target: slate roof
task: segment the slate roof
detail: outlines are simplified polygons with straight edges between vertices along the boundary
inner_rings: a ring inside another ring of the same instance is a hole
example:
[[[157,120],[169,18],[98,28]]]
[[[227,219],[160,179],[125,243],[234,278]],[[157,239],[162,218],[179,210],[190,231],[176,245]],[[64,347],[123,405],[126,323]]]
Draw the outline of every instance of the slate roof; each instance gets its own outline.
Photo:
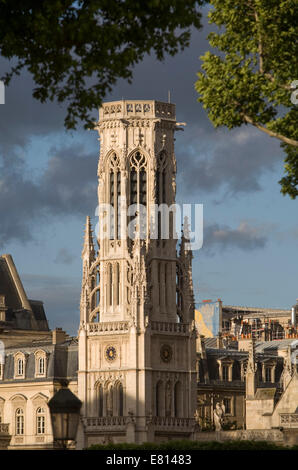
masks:
[[[55,345],[48,342],[39,342],[33,345],[26,345],[6,348],[5,353],[4,376],[0,383],[11,382],[28,382],[37,381],[39,382],[51,380],[57,380],[63,378],[70,380],[77,380],[78,360],[78,345],[76,340],[72,338],[64,343]],[[47,356],[47,360],[46,377],[40,378],[35,378],[35,356],[34,354],[37,350],[41,350],[45,352]],[[26,356],[25,379],[14,379],[14,355],[18,352],[23,352]]]
[[[22,300],[18,291],[16,282],[9,268],[9,263],[14,266],[12,258],[8,255],[2,256],[0,256],[0,295],[5,296],[6,317],[6,321],[0,322],[0,326],[11,329],[31,330],[40,331],[49,331],[48,323],[44,309],[43,302],[36,300],[28,300],[24,291],[23,297],[25,298],[27,308],[24,307]],[[23,291],[23,287],[21,282],[19,279],[18,281]]]

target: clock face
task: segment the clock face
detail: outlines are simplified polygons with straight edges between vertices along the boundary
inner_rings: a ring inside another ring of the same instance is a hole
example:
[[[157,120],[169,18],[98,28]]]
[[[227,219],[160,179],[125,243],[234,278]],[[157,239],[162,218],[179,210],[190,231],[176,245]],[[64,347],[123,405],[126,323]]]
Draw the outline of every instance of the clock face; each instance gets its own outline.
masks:
[[[116,359],[117,353],[116,348],[112,346],[108,346],[110,347],[107,347],[105,352],[105,356],[108,361],[112,361]]]
[[[165,344],[163,345],[162,346],[160,352],[161,359],[165,362],[170,362],[170,361],[172,357],[172,350],[171,346]]]

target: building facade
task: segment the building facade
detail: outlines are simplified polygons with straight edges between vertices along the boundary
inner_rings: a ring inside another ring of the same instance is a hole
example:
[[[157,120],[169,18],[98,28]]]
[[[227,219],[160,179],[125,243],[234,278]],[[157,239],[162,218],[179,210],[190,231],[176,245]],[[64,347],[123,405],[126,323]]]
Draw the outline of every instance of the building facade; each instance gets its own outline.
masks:
[[[162,213],[155,211],[155,206],[175,204],[176,161],[174,153],[174,133],[177,128],[174,104],[154,101],[121,101],[104,104],[100,111],[100,118],[97,125],[100,141],[100,155],[98,169],[99,232],[97,238],[98,249],[95,253],[89,218],[87,220],[83,253],[83,273],[79,335],[79,360],[78,383],[79,397],[84,404],[80,446],[111,439],[115,442],[141,442],[177,438],[191,438],[194,425],[196,382],[195,363],[196,333],[194,323],[194,305],[192,281],[192,253],[188,249],[186,235],[182,237],[179,255],[176,250],[176,240],[173,234],[174,221],[173,214],[169,215],[169,236],[164,236],[161,230]]]

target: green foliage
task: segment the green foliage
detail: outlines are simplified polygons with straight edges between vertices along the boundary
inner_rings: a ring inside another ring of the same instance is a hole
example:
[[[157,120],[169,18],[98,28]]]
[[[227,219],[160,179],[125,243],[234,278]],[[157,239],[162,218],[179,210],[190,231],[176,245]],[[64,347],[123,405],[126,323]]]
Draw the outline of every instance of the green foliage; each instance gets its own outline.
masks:
[[[170,441],[159,444],[147,443],[141,445],[133,444],[117,444],[101,445],[97,444],[89,447],[88,450],[163,450],[167,451],[172,450],[178,451],[187,450],[298,450],[298,446],[290,447],[292,448],[277,445],[273,443],[265,441],[253,441],[237,440],[222,442],[214,441],[204,442],[184,440],[179,441]]]
[[[291,102],[291,84],[297,77],[298,66],[297,35],[297,23],[298,5],[296,0],[224,0],[212,0],[209,15],[210,23],[217,25],[219,31],[210,33],[208,37],[210,45],[214,51],[209,51],[202,57],[203,63],[195,86],[199,96],[198,100],[208,112],[208,116],[215,127],[224,126],[230,129],[246,124],[251,124],[267,134],[280,140],[286,152],[285,169],[287,176],[280,181],[283,194],[288,194],[294,198],[298,193],[297,185],[298,167],[297,149],[298,143],[298,114],[297,105]]]
[[[68,0],[6,0],[0,2],[0,53],[3,57],[14,60],[16,64],[2,78],[6,84],[25,67],[31,72],[36,85],[32,96],[43,103],[48,100],[68,103],[68,111],[65,121],[66,128],[75,128],[79,119],[85,121],[87,127],[93,127],[89,112],[100,105],[103,99],[120,77],[131,82],[133,66],[142,60],[146,53],[155,52],[157,60],[163,60],[166,52],[173,55],[182,50],[189,44],[191,26],[201,28],[199,7],[205,0],[80,0],[76,1]]]

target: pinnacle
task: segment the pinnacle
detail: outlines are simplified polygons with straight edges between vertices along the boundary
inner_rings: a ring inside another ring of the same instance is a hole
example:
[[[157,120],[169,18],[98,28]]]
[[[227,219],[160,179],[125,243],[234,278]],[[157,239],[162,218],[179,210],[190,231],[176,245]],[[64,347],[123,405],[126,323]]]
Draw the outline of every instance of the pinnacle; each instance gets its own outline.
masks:
[[[87,216],[86,219],[85,232],[83,249],[82,254],[83,255],[88,253],[90,259],[94,259],[95,253],[94,245],[93,240],[92,230],[90,216]]]

